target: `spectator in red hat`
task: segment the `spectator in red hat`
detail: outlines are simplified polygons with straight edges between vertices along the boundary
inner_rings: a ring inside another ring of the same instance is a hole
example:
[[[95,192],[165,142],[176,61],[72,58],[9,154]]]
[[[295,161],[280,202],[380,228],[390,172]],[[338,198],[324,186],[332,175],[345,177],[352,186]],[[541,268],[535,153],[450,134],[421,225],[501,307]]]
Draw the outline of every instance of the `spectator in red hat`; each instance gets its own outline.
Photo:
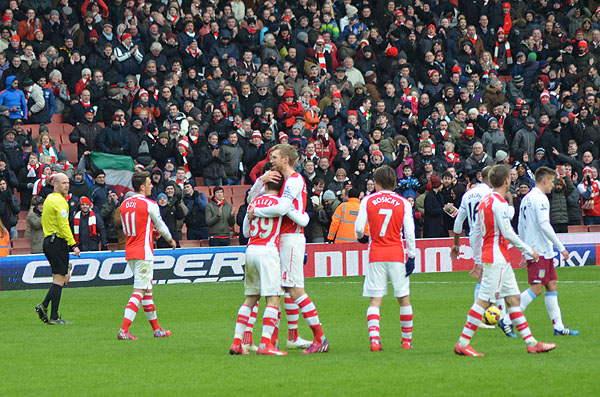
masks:
[[[103,219],[99,212],[97,215],[93,210],[93,205],[90,199],[86,196],[82,196],[79,201],[80,210],[76,212],[70,221],[76,243],[81,251],[98,251],[99,245],[102,251],[108,250],[107,245],[107,237]]]
[[[139,74],[142,72],[140,65],[143,59],[143,54],[140,48],[132,43],[132,36],[130,33],[126,33],[121,36],[121,43],[114,48],[114,54],[121,67],[120,77],[121,81],[124,81],[127,75],[134,75]]]
[[[290,130],[294,124],[297,116],[301,116],[303,114],[303,110],[301,104],[297,101],[296,101],[294,92],[291,90],[286,90],[283,96],[283,102],[279,104],[277,112],[277,118],[282,121],[283,125],[285,126],[286,130]]]

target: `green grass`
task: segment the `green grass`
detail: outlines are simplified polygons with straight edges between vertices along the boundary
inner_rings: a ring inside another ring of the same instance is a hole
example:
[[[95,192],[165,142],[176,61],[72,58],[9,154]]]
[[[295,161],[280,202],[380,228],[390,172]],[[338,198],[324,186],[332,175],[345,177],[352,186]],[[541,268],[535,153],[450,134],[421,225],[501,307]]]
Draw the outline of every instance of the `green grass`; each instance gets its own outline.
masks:
[[[598,369],[597,303],[600,268],[558,269],[560,302],[566,324],[581,331],[580,337],[554,337],[542,298],[535,301],[525,313],[537,340],[558,342],[556,351],[542,355],[528,355],[521,339],[508,339],[500,330],[479,330],[473,339],[473,346],[487,355],[483,358],[456,357],[452,352],[471,304],[474,283],[467,273],[419,274],[412,276],[411,295],[414,311],[414,348],[410,352],[401,350],[398,303],[389,295],[383,303],[381,328],[384,353],[369,352],[365,313],[368,301],[362,297],[362,277],[307,280],[307,290],[315,303],[331,346],[330,353],[308,356],[290,350],[288,357],[228,356],[237,309],[242,302],[243,287],[241,282],[156,286],[154,292],[160,323],[174,332],[172,338],[155,340],[143,313],[139,314],[131,329],[140,341],[117,341],[116,335],[132,287],[73,288],[64,290],[61,311],[64,318],[75,323],[70,327],[52,327],[41,323],[33,309],[46,293],[41,290],[0,292],[2,380],[0,384],[0,395],[64,394],[75,395],[196,395],[203,393],[225,395],[275,395],[281,393],[311,395],[449,395],[531,395],[535,393],[598,395],[600,387],[595,379]],[[300,334],[310,339],[310,331],[301,318]],[[526,273],[518,269],[517,278],[525,289]],[[282,320],[281,336],[288,335]],[[260,330],[260,319],[255,334]]]

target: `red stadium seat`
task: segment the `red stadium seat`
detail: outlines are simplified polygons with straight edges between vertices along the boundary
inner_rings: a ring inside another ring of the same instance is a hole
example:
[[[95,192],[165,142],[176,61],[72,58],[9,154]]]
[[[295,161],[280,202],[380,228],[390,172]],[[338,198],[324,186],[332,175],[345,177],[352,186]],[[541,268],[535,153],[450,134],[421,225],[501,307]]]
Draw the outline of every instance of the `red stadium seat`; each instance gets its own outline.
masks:
[[[26,230],[27,224],[26,219],[19,219],[17,223],[17,230]]]
[[[63,118],[62,114],[56,114],[52,116],[51,120],[51,124],[59,124],[63,123]]]
[[[253,186],[249,185],[233,185],[232,187],[231,185],[233,195],[245,195],[247,190],[251,188]]]
[[[107,247],[110,251],[114,251],[119,250],[118,243],[109,243],[108,242]]]
[[[28,213],[28,211],[24,210],[26,211],[20,211],[18,215],[18,219],[21,220],[26,220]]]
[[[28,238],[16,238],[18,239],[11,240],[11,247],[16,248],[28,248],[30,251],[31,245],[31,240]]]
[[[572,225],[568,226],[568,232],[571,233],[581,233],[588,232],[588,226],[584,225]]]
[[[179,242],[181,248],[197,248],[201,246],[200,240],[182,240]]]
[[[66,153],[68,157],[68,161],[74,165],[75,167],[79,162],[79,160],[77,154],[77,144],[67,143],[69,144],[63,144],[60,146],[60,150]]]
[[[588,231],[591,232],[600,232],[600,225],[589,225],[588,227]]]
[[[31,254],[31,248],[29,247],[26,247],[22,248],[11,248],[10,251],[10,255],[27,255]]]

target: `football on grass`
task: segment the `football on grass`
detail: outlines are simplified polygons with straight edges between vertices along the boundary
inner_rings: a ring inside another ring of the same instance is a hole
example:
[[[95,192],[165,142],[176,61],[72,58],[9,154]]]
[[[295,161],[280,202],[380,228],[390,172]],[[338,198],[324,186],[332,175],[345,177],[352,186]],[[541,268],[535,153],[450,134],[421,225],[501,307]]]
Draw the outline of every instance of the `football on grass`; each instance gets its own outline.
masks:
[[[482,320],[485,324],[490,325],[496,325],[500,319],[501,317],[501,312],[499,308],[495,306],[492,305],[486,310],[482,318]]]

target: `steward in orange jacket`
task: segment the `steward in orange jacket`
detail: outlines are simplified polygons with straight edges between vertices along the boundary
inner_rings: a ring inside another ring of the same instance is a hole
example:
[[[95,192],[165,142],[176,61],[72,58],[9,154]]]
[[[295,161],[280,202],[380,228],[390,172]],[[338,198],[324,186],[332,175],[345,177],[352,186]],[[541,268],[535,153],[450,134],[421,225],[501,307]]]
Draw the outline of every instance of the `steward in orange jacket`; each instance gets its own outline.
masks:
[[[354,224],[356,220],[359,211],[360,203],[359,197],[360,193],[358,189],[352,188],[348,193],[349,198],[348,201],[341,204],[337,207],[334,213],[327,238],[329,241],[333,241],[335,243],[345,243],[356,242],[358,241],[355,234],[355,228]],[[368,230],[366,230],[364,234],[368,234]]]

